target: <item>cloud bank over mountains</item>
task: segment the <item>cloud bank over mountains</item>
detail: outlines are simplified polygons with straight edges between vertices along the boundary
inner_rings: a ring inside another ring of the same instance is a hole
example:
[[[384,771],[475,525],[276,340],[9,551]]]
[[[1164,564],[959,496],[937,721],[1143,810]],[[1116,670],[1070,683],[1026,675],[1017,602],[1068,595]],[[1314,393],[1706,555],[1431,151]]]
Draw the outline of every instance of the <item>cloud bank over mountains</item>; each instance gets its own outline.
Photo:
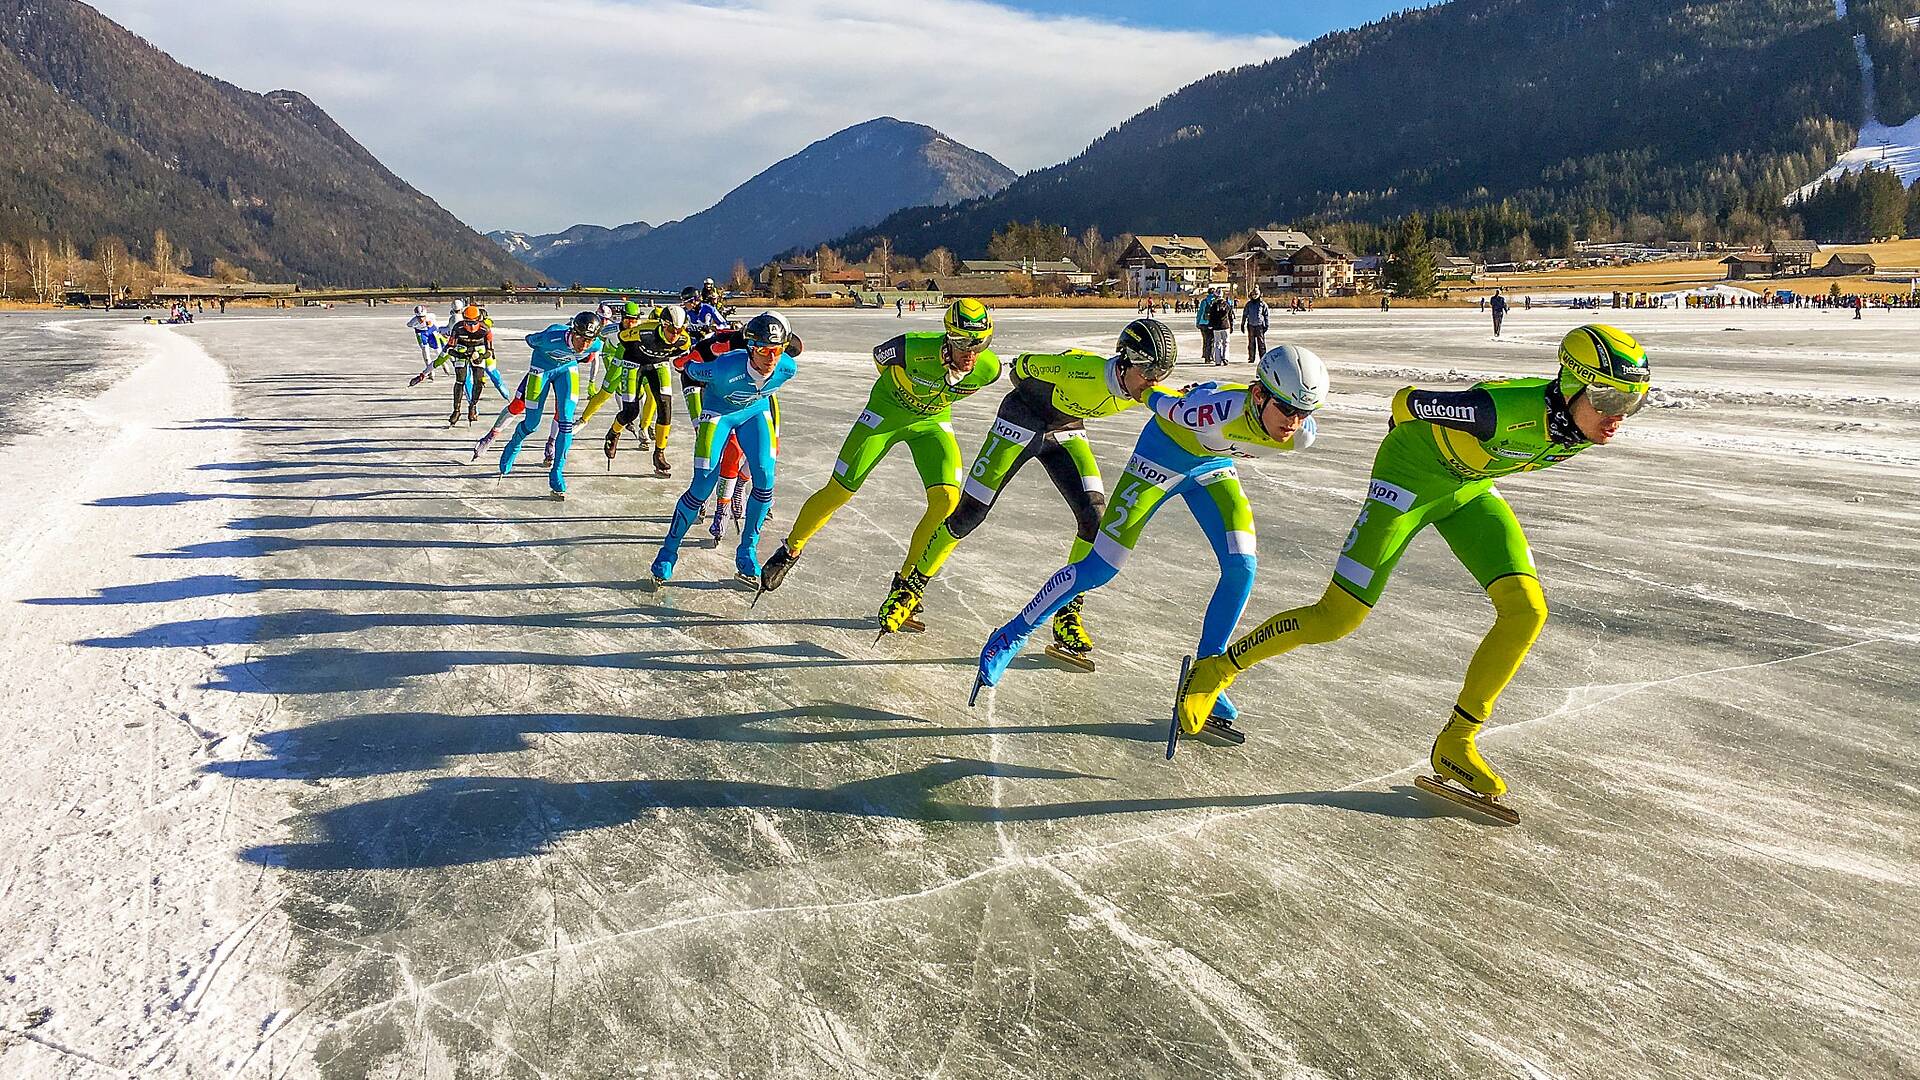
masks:
[[[336,0],[324,5],[261,4],[256,0],[93,0],[100,10],[190,66],[252,90],[295,87],[314,99],[392,170],[476,227],[556,231],[577,222],[667,221],[699,210],[770,163],[855,122],[886,113],[926,122],[1022,171],[1057,163],[1162,96],[1212,72],[1281,55],[1299,44],[1287,38],[1144,29],[1080,18],[1042,17],[979,0],[740,0],[724,3],[647,0]]]

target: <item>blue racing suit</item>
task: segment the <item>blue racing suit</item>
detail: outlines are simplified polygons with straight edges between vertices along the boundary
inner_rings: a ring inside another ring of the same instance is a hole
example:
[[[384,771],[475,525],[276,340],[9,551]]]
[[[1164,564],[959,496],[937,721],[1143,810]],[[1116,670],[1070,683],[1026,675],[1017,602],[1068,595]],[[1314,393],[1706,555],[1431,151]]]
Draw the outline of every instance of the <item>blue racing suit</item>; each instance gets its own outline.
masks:
[[[1220,566],[1220,575],[1202,621],[1198,656],[1224,650],[1252,591],[1256,564],[1254,525],[1250,508],[1240,483],[1234,459],[1260,457],[1309,447],[1318,435],[1313,418],[1308,418],[1293,436],[1281,442],[1268,435],[1249,406],[1249,388],[1243,384],[1204,383],[1177,394],[1154,389],[1146,402],[1156,415],[1143,431],[1101,521],[1090,552],[1053,575],[1021,613],[991,636],[980,660],[980,681],[992,687],[1034,630],[1079,595],[1102,586],[1117,576],[1154,513],[1174,495],[1182,496],[1209,541]]]
[[[772,499],[775,476],[774,432],[771,414],[773,394],[798,371],[793,357],[782,354],[770,373],[763,377],[751,370],[748,350],[740,349],[722,354],[710,361],[690,361],[685,367],[686,374],[706,384],[704,406],[695,437],[692,482],[677,504],[669,532],[651,568],[655,578],[671,579],[681,543],[718,483],[720,457],[730,435],[737,438],[753,480],[736,555],[736,567],[743,573],[758,576],[760,568],[756,545]]]
[[[503,476],[510,472],[525,440],[539,428],[548,396],[554,397],[556,443],[549,477],[551,489],[557,493],[565,493],[564,463],[572,441],[576,401],[580,398],[580,376],[577,365],[597,357],[603,348],[603,342],[597,337],[583,351],[574,352],[568,344],[569,328],[563,324],[556,324],[525,338],[532,351],[531,367],[523,383],[526,413],[502,452],[498,470]]]

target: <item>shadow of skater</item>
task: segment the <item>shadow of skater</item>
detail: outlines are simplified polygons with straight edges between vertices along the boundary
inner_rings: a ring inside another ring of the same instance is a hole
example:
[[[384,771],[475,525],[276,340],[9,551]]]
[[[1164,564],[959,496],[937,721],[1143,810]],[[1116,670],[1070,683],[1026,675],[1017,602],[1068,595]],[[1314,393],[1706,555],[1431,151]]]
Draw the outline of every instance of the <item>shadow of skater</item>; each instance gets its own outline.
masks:
[[[218,666],[218,674],[200,688],[241,693],[309,694],[394,689],[417,677],[448,674],[461,667],[507,668],[524,666],[689,673],[742,672],[850,667],[927,666],[973,666],[972,657],[918,658],[853,658],[808,641],[790,644],[588,654],[575,654],[506,650],[435,650],[372,652],[349,648],[302,649]]]
[[[254,742],[272,755],[264,759],[217,761],[204,766],[202,771],[242,779],[291,779],[352,778],[444,769],[457,758],[532,750],[531,735],[601,734],[754,745],[804,745],[1023,734],[1103,738],[1157,745],[1164,741],[1163,725],[1155,721],[984,726],[950,726],[851,704],[823,702],[776,711],[688,717],[668,720],[593,714],[505,714],[470,716],[429,713],[375,713],[339,717],[300,727],[255,735]],[[779,725],[793,720],[833,721],[835,725],[798,729]]]
[[[728,811],[773,809],[854,817],[979,824],[1040,821],[1156,811],[1296,805],[1322,806],[1393,817],[1424,818],[1446,813],[1401,787],[1391,792],[1354,791],[1100,800],[1004,807],[935,801],[934,792],[944,785],[970,778],[1101,781],[1111,779],[1087,773],[967,759],[942,759],[918,769],[822,789],[752,781],[646,780],[562,783],[532,778],[439,778],[408,794],[347,805],[314,815],[301,824],[311,838],[303,842],[263,845],[242,852],[248,862],[299,870],[398,869],[454,866],[548,852],[556,836],[626,824],[659,811],[711,811],[695,822],[730,831],[742,826]]]

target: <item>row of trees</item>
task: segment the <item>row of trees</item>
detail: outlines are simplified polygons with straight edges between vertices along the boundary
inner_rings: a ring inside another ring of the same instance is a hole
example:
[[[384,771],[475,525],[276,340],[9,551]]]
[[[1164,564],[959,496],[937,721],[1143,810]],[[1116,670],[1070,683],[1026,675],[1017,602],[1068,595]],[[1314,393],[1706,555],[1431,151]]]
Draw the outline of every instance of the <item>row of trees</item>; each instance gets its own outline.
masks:
[[[188,249],[173,242],[164,229],[156,230],[144,254],[135,252],[121,237],[110,235],[96,240],[84,254],[72,238],[31,238],[20,244],[0,239],[0,300],[33,300],[40,303],[59,302],[72,290],[121,298],[150,296],[153,289],[175,283],[193,260]],[[236,282],[252,280],[250,272],[223,259],[214,259],[210,272],[215,281]]]
[[[1870,167],[1858,173],[1843,175],[1824,182],[1794,207],[1815,238],[1860,243],[1899,235],[1920,235],[1920,183],[1909,192],[1895,173]]]

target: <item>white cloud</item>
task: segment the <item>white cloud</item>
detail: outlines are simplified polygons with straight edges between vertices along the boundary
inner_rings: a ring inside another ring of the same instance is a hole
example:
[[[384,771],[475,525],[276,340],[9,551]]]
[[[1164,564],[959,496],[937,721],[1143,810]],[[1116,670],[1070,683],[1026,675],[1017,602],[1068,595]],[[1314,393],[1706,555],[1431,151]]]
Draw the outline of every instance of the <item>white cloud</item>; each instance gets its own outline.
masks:
[[[92,0],[99,9],[186,64],[252,90],[293,89],[306,93],[394,171],[476,227],[549,231],[574,223],[659,222],[698,211],[771,163],[849,125],[885,114],[929,125],[1022,171],[1064,161],[1111,127],[1176,88],[1211,72],[1280,55],[1298,44],[1279,37],[1229,37],[1128,27],[1083,19],[1038,17],[977,0],[742,0],[720,3],[656,0],[334,0],[321,4],[264,3],[258,0]]]

